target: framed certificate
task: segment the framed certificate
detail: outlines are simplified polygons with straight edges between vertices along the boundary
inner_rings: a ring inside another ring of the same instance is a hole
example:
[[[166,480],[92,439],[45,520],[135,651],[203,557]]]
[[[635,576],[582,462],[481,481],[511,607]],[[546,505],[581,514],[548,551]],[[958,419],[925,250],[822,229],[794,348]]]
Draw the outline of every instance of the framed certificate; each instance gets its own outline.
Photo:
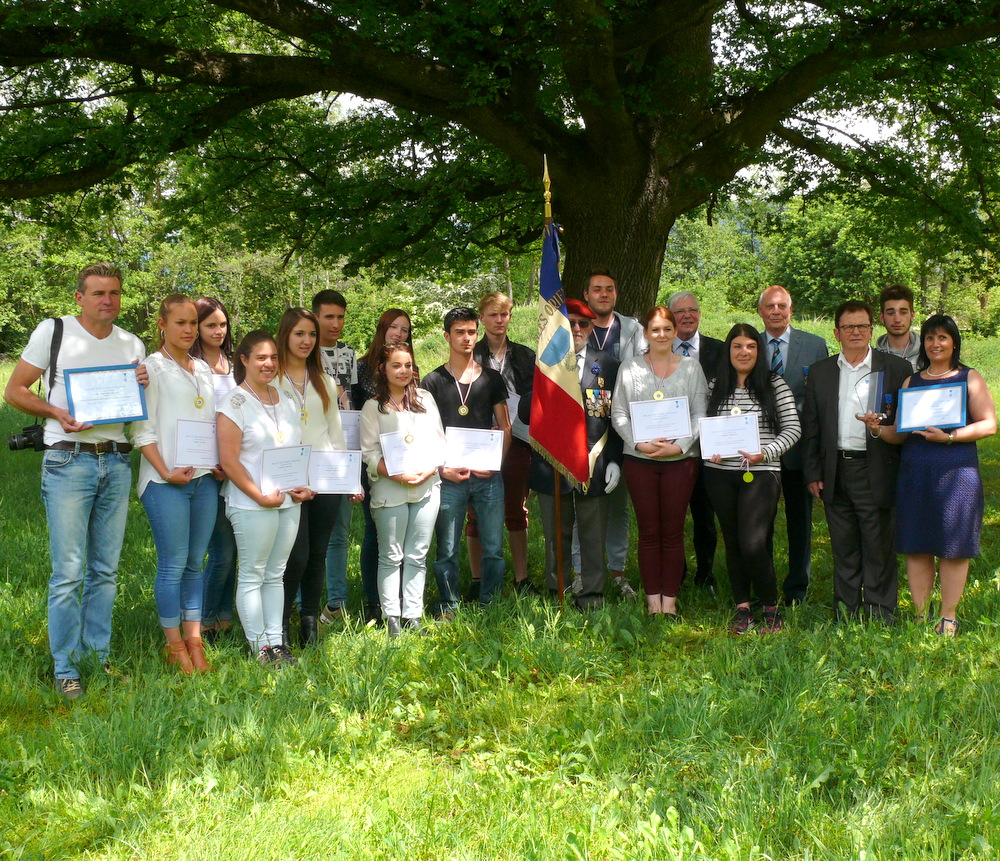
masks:
[[[967,422],[966,404],[967,400],[967,383],[963,382],[905,388],[900,389],[897,422],[897,431],[908,432],[932,427],[946,429],[964,426]]]
[[[309,487],[318,493],[345,494],[356,494],[362,491],[361,478],[362,457],[360,450],[354,451],[312,451],[309,462]]]
[[[757,454],[761,453],[758,414],[744,412],[736,415],[729,415],[701,418],[699,424],[701,455],[703,460],[708,460],[715,455],[719,455],[723,458],[741,458],[741,451],[750,454]]]
[[[340,410],[340,415],[342,427],[344,435],[346,449],[360,451],[361,447],[360,442],[360,424],[361,412],[353,410]]]
[[[76,421],[96,425],[144,420],[148,417],[143,386],[136,380],[136,366],[131,364],[123,365],[69,369],[63,371],[69,411]]]
[[[451,426],[446,429],[447,452],[444,465],[453,468],[465,468],[478,471],[497,471],[501,469],[503,454],[503,432],[498,430],[472,429]]]
[[[216,428],[215,422],[179,419],[176,424],[176,443],[173,467],[213,468],[219,464],[219,459]]]
[[[657,439],[673,440],[691,436],[692,432],[688,400],[687,395],[675,398],[664,398],[660,400],[637,401],[629,404],[633,438],[636,444]]]
[[[311,445],[298,445],[264,449],[261,461],[261,478],[260,489],[266,496],[277,490],[288,491],[296,487],[304,487],[309,485],[309,466],[311,449]]]

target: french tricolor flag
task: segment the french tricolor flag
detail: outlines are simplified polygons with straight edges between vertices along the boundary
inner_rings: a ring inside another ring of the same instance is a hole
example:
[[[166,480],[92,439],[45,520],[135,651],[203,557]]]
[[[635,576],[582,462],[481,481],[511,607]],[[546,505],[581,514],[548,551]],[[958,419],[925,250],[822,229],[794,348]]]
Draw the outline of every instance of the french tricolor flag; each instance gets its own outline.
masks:
[[[545,229],[539,284],[538,344],[532,397],[529,433],[532,445],[557,472],[582,489],[591,479],[584,406],[577,370],[576,357],[559,271],[560,256],[557,224],[549,222]]]

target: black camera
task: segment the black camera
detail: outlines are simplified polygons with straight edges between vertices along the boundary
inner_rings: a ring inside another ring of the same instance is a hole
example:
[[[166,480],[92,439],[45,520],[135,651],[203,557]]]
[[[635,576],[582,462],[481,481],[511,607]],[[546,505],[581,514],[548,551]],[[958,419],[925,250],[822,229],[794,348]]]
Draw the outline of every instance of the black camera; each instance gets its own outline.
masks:
[[[36,423],[35,425],[24,427],[21,433],[11,434],[8,438],[8,446],[11,451],[18,451],[25,450],[30,448],[37,452],[41,452],[46,450],[46,446],[44,440],[44,426]]]

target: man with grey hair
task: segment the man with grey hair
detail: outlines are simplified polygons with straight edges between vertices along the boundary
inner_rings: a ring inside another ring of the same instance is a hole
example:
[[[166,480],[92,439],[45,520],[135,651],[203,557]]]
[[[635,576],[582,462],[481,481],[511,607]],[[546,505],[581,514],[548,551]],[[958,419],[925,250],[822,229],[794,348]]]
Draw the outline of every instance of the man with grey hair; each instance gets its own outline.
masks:
[[[48,592],[48,631],[57,691],[69,701],[84,694],[77,662],[87,653],[93,653],[108,671],[113,603],[116,595],[118,566],[125,530],[131,479],[130,452],[122,422],[95,424],[79,421],[70,413],[64,374],[69,369],[134,364],[146,357],[142,341],[114,325],[121,308],[122,272],[109,263],[87,265],[79,274],[75,298],[80,314],[42,321],[35,329],[5,388],[5,400],[20,411],[45,419],[41,489],[49,527],[49,544],[52,569]],[[30,389],[48,369],[45,400]],[[136,373],[142,383],[146,374]]]
[[[679,355],[692,357],[698,360],[709,383],[714,379],[724,350],[723,341],[700,334],[700,306],[697,298],[691,291],[678,291],[668,298],[668,307],[675,317],[676,333],[672,350]],[[717,545],[717,533],[714,513],[705,488],[701,469],[699,464],[699,473],[689,505],[693,523],[693,542],[696,560],[695,585],[715,595],[714,557]]]
[[[780,285],[772,285],[763,291],[758,301],[758,311],[766,328],[761,337],[761,356],[766,359],[772,371],[780,375],[792,391],[801,422],[809,365],[828,357],[828,350],[824,338],[793,328],[790,324],[792,313],[792,300],[788,291]],[[783,583],[785,602],[796,603],[805,599],[811,572],[812,497],[806,488],[803,467],[802,440],[781,457],[781,478],[788,535],[788,574]]]

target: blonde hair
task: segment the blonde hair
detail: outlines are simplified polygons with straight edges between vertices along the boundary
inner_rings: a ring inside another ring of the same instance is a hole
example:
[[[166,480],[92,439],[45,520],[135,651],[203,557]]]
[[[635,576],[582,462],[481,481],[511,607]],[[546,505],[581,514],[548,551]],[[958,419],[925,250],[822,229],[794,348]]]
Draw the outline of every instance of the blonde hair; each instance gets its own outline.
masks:
[[[480,316],[483,316],[488,308],[495,306],[502,312],[511,310],[513,304],[509,297],[504,293],[500,291],[493,291],[484,295],[481,299],[478,306],[478,312]]]

